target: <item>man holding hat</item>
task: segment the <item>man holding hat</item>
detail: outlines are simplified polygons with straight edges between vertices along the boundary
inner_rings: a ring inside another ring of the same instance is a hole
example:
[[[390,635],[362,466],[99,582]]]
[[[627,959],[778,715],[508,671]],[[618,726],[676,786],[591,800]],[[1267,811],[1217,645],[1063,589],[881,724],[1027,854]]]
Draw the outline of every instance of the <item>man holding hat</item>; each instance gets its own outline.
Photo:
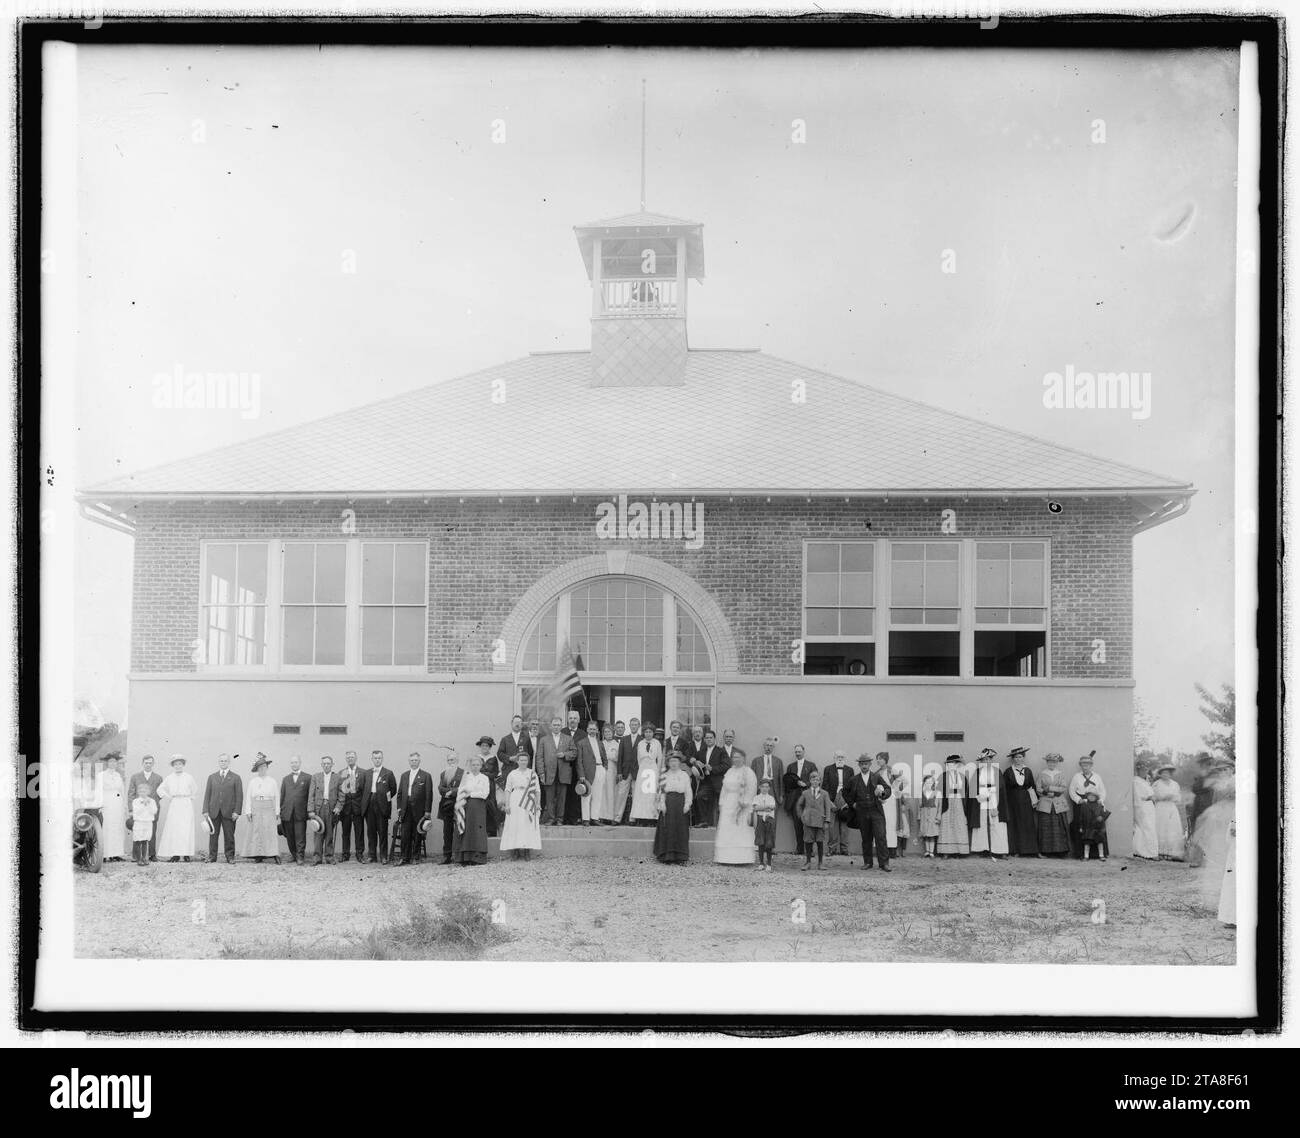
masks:
[[[235,861],[235,832],[236,820],[243,807],[243,787],[239,776],[230,770],[231,756],[222,752],[217,758],[218,770],[209,775],[206,783],[202,811],[209,827],[208,863],[216,863],[219,836],[224,844],[225,858],[229,864]]]
[[[162,776],[154,770],[155,760],[153,754],[146,754],[142,760],[142,770],[131,776],[127,789],[126,799],[129,804],[142,795],[154,800],[155,806],[159,805],[158,789],[163,781]],[[154,825],[148,844],[148,860],[153,863],[156,859],[157,826]]]
[[[321,771],[311,776],[308,806],[308,817],[314,831],[314,855],[313,866],[321,866],[323,858],[330,864],[334,864],[334,838],[337,821],[342,811],[341,796],[342,779],[332,773],[333,757],[328,755],[321,758]]]
[[[891,872],[886,833],[886,824],[883,803],[893,792],[889,782],[882,772],[888,761],[888,752],[880,752],[874,758],[864,751],[858,758],[859,772],[852,777],[843,792],[845,803],[856,811],[861,836],[864,862],[863,869],[873,869],[872,852],[874,843],[875,857],[884,872]]]
[[[418,752],[412,752],[408,758],[409,769],[401,776],[397,797],[398,816],[401,829],[401,866],[411,865],[412,855],[417,846],[422,846],[427,828],[421,828],[421,824],[431,818],[434,807],[435,794],[432,776],[420,768],[421,756]],[[479,740],[487,739],[489,747],[493,741],[487,735]]]
[[[354,837],[357,860],[361,861],[364,848],[364,814],[361,803],[361,783],[366,774],[357,764],[357,752],[349,750],[345,752],[345,764],[339,774],[338,823],[341,830],[342,848],[341,861],[349,861]]]
[[[305,865],[305,857],[308,804],[310,793],[310,779],[301,769],[301,758],[295,754],[290,760],[290,773],[282,779],[280,801],[280,819],[284,837],[288,843],[290,856],[297,865]]]

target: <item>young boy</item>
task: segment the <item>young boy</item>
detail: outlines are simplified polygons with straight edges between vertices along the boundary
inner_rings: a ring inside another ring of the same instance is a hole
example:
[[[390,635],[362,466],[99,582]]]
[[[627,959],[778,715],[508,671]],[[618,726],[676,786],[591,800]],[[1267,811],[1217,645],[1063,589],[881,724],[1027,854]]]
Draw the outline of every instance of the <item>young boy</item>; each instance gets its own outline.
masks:
[[[771,792],[772,784],[769,779],[761,779],[759,785],[759,791],[753,802],[753,809],[755,820],[755,842],[758,855],[758,871],[772,871],[772,857],[775,841],[775,819],[776,801]]]
[[[154,821],[158,813],[158,804],[147,792],[147,784],[141,784],[136,797],[131,804],[133,859],[138,865],[145,866],[149,865],[149,847],[153,832]]]
[[[819,871],[826,869],[823,858],[825,835],[830,824],[832,807],[829,795],[821,788],[821,775],[814,770],[809,774],[809,787],[800,796],[797,806],[797,812],[804,828],[805,850],[805,861],[802,869],[806,871],[811,868],[811,858],[815,844]]]

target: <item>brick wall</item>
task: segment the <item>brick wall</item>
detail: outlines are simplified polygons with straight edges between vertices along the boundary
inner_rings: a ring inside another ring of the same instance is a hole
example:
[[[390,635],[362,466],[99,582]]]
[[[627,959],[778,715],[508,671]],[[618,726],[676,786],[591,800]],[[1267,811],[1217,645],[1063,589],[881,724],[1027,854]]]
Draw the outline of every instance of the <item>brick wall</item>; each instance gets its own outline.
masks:
[[[732,627],[742,673],[786,675],[800,671],[790,658],[790,643],[801,635],[802,544],[803,539],[939,538],[941,509],[955,508],[959,538],[1051,538],[1052,674],[1059,678],[1129,679],[1132,675],[1132,536],[1128,506],[1122,499],[1065,500],[1063,512],[1052,515],[1043,502],[1010,500],[846,502],[755,498],[705,501],[703,548],[692,552],[671,541],[610,542],[595,536],[596,499],[533,502],[431,501],[355,502],[356,537],[382,539],[427,539],[430,544],[429,671],[489,671],[491,646],[518,599],[539,577],[580,556],[621,548],[671,564],[690,576],[712,595]],[[340,538],[343,501],[299,502],[145,503],[131,510],[136,522],[131,667],[136,672],[195,671],[190,651],[197,632],[201,540]],[[1093,639],[1106,640],[1106,662],[1093,662]]]

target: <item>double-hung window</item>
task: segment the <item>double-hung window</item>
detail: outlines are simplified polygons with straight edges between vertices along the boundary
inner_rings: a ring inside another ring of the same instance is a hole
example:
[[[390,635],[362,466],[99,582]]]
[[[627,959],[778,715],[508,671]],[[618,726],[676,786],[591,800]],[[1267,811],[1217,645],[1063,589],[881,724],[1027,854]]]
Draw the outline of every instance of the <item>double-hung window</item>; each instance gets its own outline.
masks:
[[[875,542],[808,542],[805,548],[804,628],[804,670],[808,675],[874,675],[876,670],[875,615]]]
[[[955,676],[960,675],[961,546],[957,541],[936,542],[892,542],[890,549],[890,594],[889,676]]]

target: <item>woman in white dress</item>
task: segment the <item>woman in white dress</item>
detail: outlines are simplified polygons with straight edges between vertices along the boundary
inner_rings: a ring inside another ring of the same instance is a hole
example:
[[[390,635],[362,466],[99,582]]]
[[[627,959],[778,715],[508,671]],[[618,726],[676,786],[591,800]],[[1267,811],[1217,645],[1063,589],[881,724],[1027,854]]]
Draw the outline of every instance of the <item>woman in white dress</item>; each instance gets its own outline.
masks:
[[[167,803],[167,811],[156,847],[159,858],[167,858],[171,861],[190,861],[195,850],[196,822],[194,800],[197,790],[195,780],[184,770],[187,760],[179,753],[171,758],[172,772],[161,783],[158,791],[160,803]]]
[[[901,762],[887,772],[892,792],[890,798],[885,801],[884,805],[886,828],[886,844],[889,849],[891,858],[899,856],[900,852],[906,850],[907,840],[910,836],[910,826],[907,810],[907,800],[910,793],[910,779],[905,766]]]
[[[278,828],[279,818],[278,800],[279,790],[276,780],[266,773],[271,761],[259,752],[253,765],[245,802],[247,810],[246,816],[249,824],[246,828],[247,840],[244,856],[253,858],[260,863],[268,857],[280,865]]]
[[[654,724],[646,722],[642,730],[642,738],[636,747],[637,771],[634,783],[630,816],[634,824],[645,826],[657,824],[658,813],[656,804],[659,790],[660,777],[664,769],[664,759],[662,747],[656,738]]]
[[[757,774],[748,766],[746,753],[738,747],[732,749],[732,766],[725,774],[719,799],[719,807],[714,856],[714,863],[736,865],[753,865],[756,859],[755,829],[749,813],[757,794]]]
[[[541,793],[540,782],[531,767],[528,753],[521,749],[514,756],[517,768],[507,776],[505,784],[506,804],[500,846],[502,852],[510,851],[514,859],[528,860],[533,850],[541,850],[540,825]]]
[[[1134,820],[1133,843],[1133,857],[1152,860],[1158,859],[1158,846],[1156,814],[1153,792],[1147,776],[1147,768],[1144,766],[1135,772],[1133,782]]]
[[[1162,763],[1156,768],[1157,778],[1151,789],[1154,800],[1155,824],[1159,858],[1180,861],[1184,859],[1186,830],[1182,812],[1182,787],[1171,777],[1175,769],[1172,763]]]
[[[613,824],[615,820],[615,804],[617,781],[619,744],[614,739],[612,726],[607,724],[603,730],[603,737],[600,743],[600,749],[604,762],[604,777],[601,795],[593,807],[596,821],[600,824]]]
[[[969,777],[968,795],[974,803],[972,814],[974,821],[970,836],[970,852],[983,854],[991,858],[1009,854],[1005,822],[1000,819],[999,806],[1001,771],[997,761],[997,754],[992,748],[985,748]]]
[[[108,756],[102,782],[103,792],[103,831],[105,860],[119,861],[125,859],[125,824],[126,814],[125,785],[120,772],[119,758],[116,754]]]

